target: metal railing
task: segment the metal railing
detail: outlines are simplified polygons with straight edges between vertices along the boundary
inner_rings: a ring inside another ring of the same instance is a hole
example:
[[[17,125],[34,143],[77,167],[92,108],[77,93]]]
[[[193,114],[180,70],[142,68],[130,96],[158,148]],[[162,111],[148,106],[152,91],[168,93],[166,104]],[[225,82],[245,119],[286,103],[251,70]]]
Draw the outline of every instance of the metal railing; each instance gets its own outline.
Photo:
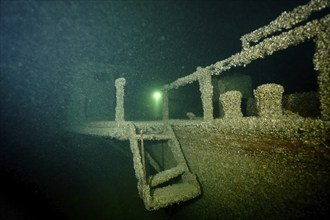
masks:
[[[273,54],[274,52],[286,49],[291,46],[299,44],[311,39],[315,40],[316,46],[316,51],[314,55],[314,66],[318,73],[319,94],[321,105],[321,115],[324,120],[330,120],[330,98],[328,94],[330,94],[330,78],[329,74],[330,70],[329,54],[330,48],[330,16],[329,14],[320,19],[311,20],[302,25],[295,27],[295,25],[308,19],[312,12],[319,11],[330,6],[329,0],[312,0],[304,6],[299,6],[290,12],[284,12],[276,19],[267,25],[241,37],[242,45],[242,51],[233,55],[226,59],[217,62],[204,68],[200,67],[193,73],[178,79],[171,83],[163,86],[163,120],[169,120],[169,112],[168,91],[172,89],[177,89],[188,84],[198,81],[201,94],[201,98],[203,109],[203,120],[213,120],[213,107],[212,103],[213,89],[211,78],[212,75],[218,75],[234,67],[245,66],[255,60],[260,59]],[[252,41],[256,45],[249,46]],[[271,34],[277,33],[276,36]]]

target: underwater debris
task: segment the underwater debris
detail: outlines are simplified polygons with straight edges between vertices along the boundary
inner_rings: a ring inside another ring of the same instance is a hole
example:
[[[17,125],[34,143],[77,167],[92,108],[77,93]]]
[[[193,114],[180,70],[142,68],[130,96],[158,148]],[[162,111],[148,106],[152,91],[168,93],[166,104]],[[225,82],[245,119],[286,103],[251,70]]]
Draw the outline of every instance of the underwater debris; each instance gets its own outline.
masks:
[[[197,118],[197,117],[194,113],[190,112],[187,112],[186,115],[187,116],[189,120],[196,120]]]

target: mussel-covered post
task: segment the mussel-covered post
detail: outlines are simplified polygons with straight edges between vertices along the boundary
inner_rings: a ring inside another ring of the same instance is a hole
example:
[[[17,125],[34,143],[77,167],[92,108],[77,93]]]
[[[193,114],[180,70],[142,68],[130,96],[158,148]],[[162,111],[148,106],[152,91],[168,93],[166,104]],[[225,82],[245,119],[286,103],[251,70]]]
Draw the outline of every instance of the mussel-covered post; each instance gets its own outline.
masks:
[[[242,93],[239,91],[228,91],[228,92],[221,94],[220,95],[219,101],[221,102],[223,109],[224,114],[224,118],[238,118],[243,116],[242,112],[241,111],[241,105]]]
[[[163,90],[163,108],[162,112],[163,116],[163,120],[168,120],[169,118],[169,114],[168,99],[168,91],[166,87],[164,87]]]
[[[211,73],[210,71],[206,69],[203,69],[200,67],[197,68],[198,73],[199,87],[201,94],[201,98],[203,109],[203,116],[204,120],[212,120],[213,118],[213,105],[212,100],[213,92],[213,88],[211,80]]]
[[[116,94],[116,100],[115,117],[115,121],[120,122],[124,121],[124,87],[126,82],[125,78],[119,78],[115,80]]]
[[[282,116],[282,97],[284,90],[283,86],[277,84],[269,83],[271,84],[266,84],[259,86],[255,91],[254,89],[254,94],[256,101],[256,105],[258,113],[260,117],[274,118]]]
[[[314,69],[318,71],[319,97],[321,106],[321,116],[323,120],[330,120],[330,65],[330,61],[329,56],[330,52],[330,17],[329,15],[324,23],[325,28],[319,28],[315,39],[316,45],[316,52],[314,55]],[[324,29],[327,31],[320,31]]]

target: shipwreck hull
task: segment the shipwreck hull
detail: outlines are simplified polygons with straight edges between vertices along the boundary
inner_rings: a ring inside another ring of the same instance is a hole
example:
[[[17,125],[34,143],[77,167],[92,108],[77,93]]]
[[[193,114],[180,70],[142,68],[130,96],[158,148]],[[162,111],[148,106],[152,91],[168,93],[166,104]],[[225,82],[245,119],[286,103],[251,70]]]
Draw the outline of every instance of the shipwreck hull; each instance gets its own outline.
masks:
[[[312,145],[296,138],[286,138],[271,134],[264,134],[248,131],[243,132],[231,131],[217,127],[192,126],[173,126],[192,172],[196,174],[200,183],[203,192],[202,196],[186,205],[184,209],[177,213],[178,218],[190,216],[199,219],[280,219],[315,218],[322,219],[328,216],[330,192],[329,186],[330,180],[329,148],[321,143]]]
[[[258,117],[246,117],[223,119],[215,119],[211,121],[195,120],[172,120],[166,121],[173,129],[175,135],[180,144],[184,156],[190,171],[196,176],[201,189],[201,194],[189,201],[171,204],[172,219],[295,219],[326,219],[329,215],[330,205],[329,201],[330,195],[330,151],[329,144],[330,122],[321,120],[301,117],[297,115],[284,115],[278,118],[266,119]],[[81,133],[109,138],[126,139],[124,130],[118,129],[122,126],[118,123],[107,121],[88,123],[76,130]],[[146,146],[146,151],[160,166],[167,170],[176,166],[177,162],[166,144],[162,142],[152,141]],[[139,127],[159,127],[163,122],[134,122]],[[147,157],[147,176],[151,175],[152,163]],[[126,147],[126,152],[121,149],[130,159],[131,155]],[[112,131],[117,128],[117,133]]]

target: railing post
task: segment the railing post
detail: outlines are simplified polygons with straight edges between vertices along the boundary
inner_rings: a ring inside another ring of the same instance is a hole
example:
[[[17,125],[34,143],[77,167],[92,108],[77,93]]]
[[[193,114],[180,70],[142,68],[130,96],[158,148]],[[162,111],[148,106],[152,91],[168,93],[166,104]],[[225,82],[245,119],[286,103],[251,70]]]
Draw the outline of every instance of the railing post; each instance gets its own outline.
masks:
[[[126,82],[125,78],[119,78],[115,80],[116,94],[116,100],[115,117],[115,121],[119,122],[123,122],[125,120],[124,117],[124,87]]]
[[[316,50],[313,61],[314,63],[314,69],[317,70],[318,76],[318,84],[319,88],[318,90],[320,102],[321,106],[320,105],[321,113],[321,118],[324,120],[330,120],[330,64],[329,60],[330,40],[330,33],[320,30],[316,36],[315,40],[316,46]],[[330,25],[330,21],[326,22],[325,21],[325,25]]]
[[[163,89],[163,111],[162,109],[163,119],[164,121],[169,120],[169,113],[168,98],[168,88],[167,90],[166,85]]]
[[[200,67],[197,68],[198,74],[199,86],[201,94],[201,98],[203,109],[203,116],[204,120],[213,120],[213,107],[212,100],[213,92],[213,88],[211,80],[211,73],[208,69],[204,69]]]

